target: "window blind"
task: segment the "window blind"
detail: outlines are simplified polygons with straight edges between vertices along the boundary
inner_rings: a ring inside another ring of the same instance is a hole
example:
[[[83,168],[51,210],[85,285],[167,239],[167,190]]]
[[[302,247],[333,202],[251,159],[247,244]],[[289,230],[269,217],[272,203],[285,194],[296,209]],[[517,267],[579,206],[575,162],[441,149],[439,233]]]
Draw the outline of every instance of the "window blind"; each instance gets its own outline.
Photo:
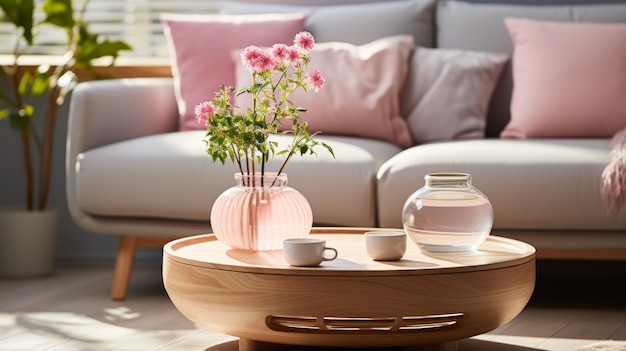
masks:
[[[113,40],[124,40],[132,46],[134,50],[121,52],[122,56],[159,57],[168,57],[168,52],[159,17],[161,13],[218,13],[220,8],[220,0],[89,0],[85,14],[85,20],[88,24],[91,32]],[[49,25],[37,29],[35,45],[27,54],[61,55],[65,50],[65,33],[61,30]],[[1,17],[0,22],[0,54],[8,54],[13,52],[16,40],[16,32],[14,26]],[[41,0],[36,1],[38,11],[35,15],[37,20],[43,19],[41,8]],[[79,11],[83,3],[81,0],[74,0],[75,11]]]

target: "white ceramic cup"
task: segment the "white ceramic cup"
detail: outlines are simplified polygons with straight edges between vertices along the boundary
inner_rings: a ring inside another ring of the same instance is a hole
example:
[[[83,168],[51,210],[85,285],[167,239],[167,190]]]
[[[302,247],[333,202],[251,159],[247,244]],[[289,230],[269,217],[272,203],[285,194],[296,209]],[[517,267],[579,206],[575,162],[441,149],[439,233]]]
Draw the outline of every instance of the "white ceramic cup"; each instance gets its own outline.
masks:
[[[382,261],[392,261],[401,259],[404,255],[406,251],[406,233],[402,231],[373,231],[364,233],[367,253],[373,260]]]
[[[315,238],[294,238],[292,239],[285,239],[283,242],[283,251],[285,260],[292,266],[318,266],[323,261],[328,261],[336,259],[338,254],[336,248],[326,247],[326,240]]]

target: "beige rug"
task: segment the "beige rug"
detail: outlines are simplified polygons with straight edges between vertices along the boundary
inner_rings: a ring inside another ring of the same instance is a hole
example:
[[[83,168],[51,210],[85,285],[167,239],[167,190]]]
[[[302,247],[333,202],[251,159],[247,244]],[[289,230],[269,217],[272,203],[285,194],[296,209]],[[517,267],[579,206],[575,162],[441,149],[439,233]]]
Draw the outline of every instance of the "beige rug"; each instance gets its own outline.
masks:
[[[604,342],[599,342],[575,349],[574,351],[626,351],[626,341],[602,341]]]

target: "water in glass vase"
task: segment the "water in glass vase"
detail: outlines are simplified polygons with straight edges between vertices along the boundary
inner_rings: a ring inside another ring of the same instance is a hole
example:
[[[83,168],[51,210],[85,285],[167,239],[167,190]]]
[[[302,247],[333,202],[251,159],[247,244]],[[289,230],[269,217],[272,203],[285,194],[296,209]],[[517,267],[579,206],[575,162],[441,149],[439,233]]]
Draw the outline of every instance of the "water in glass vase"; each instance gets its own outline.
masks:
[[[459,252],[476,250],[490,233],[493,221],[493,212],[489,200],[483,197],[465,196],[447,196],[445,191],[438,194],[433,198],[414,198],[405,205],[406,210],[404,214],[404,228],[411,240],[415,242],[420,249],[432,252]]]

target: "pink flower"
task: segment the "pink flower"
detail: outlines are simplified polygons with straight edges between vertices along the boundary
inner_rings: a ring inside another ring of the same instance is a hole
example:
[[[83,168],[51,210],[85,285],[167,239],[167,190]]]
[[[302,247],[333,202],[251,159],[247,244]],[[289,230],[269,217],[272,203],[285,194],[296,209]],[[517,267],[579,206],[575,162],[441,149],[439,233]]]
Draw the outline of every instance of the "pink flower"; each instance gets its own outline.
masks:
[[[278,62],[269,54],[264,52],[262,56],[259,59],[257,63],[257,71],[272,70],[277,66]]]
[[[309,74],[307,78],[307,81],[310,87],[313,87],[315,92],[319,92],[319,91],[323,86],[325,82],[325,80],[319,71],[320,70],[314,70],[309,73]]]
[[[208,120],[216,114],[217,110],[213,103],[210,101],[205,101],[200,104],[196,105],[194,110],[197,122],[205,126],[208,126]]]
[[[302,64],[302,59],[298,50],[296,47],[290,46],[292,47],[288,47],[288,51],[287,53],[289,62],[290,62],[292,66],[298,66]]]
[[[315,44],[314,37],[308,32],[304,31],[297,34],[294,39],[294,43],[295,47],[302,50],[306,52],[308,52],[313,49],[313,48]]]
[[[241,60],[244,66],[246,66],[250,71],[258,59],[263,53],[263,51],[259,48],[255,46],[247,46],[241,54]]]
[[[315,154],[311,149],[320,144],[334,156],[331,146],[313,140],[314,133],[310,133],[307,123],[299,118],[305,108],[296,108],[289,98],[297,89],[306,93],[320,90],[326,82],[318,70],[307,70],[310,60],[310,54],[315,45],[313,36],[307,32],[300,32],[294,37],[293,44],[285,44],[277,43],[265,50],[253,45],[241,50],[240,59],[252,79],[246,86],[237,88],[227,85],[221,85],[212,100],[195,105],[195,115],[197,122],[206,125],[205,139],[207,152],[212,158],[214,162],[218,160],[222,163],[229,159],[238,165],[240,170],[249,169],[250,164],[258,164],[260,170],[265,170],[265,164],[272,156],[286,153],[291,155],[297,152],[301,154]],[[294,133],[294,142],[281,148],[273,141],[268,139],[271,133],[284,132]],[[238,106],[234,104],[235,96],[248,93],[253,106]],[[288,156],[279,170],[287,164]]]
[[[254,72],[259,72],[270,69],[274,69],[277,65],[277,61],[269,54],[265,52],[259,48],[255,46],[248,46],[241,54],[241,60],[243,64],[247,67],[249,71]]]
[[[287,45],[278,43],[280,44],[274,44],[271,49],[271,54],[274,58],[275,59],[280,61],[289,59],[289,48]]]

